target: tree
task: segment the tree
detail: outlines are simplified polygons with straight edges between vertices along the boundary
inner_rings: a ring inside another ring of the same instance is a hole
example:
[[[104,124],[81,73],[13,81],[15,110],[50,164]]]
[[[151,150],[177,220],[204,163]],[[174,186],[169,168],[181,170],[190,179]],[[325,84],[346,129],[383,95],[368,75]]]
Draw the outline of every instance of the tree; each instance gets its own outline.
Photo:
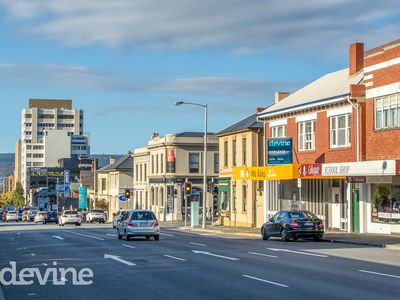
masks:
[[[0,195],[0,206],[4,206],[8,204],[9,200],[11,197],[12,193],[8,192],[10,193],[5,193]]]
[[[6,204],[13,205],[16,207],[21,207],[25,205],[25,201],[24,192],[23,188],[20,182],[17,182],[16,187],[14,191],[9,197],[6,202]]]

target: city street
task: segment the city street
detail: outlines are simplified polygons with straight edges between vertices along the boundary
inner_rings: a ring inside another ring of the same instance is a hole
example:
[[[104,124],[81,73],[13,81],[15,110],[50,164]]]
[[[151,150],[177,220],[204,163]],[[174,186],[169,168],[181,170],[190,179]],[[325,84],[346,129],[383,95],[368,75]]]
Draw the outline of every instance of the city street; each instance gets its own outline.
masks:
[[[36,279],[34,285],[24,286],[2,286],[5,299],[116,299],[286,299],[294,297],[298,299],[398,299],[400,279],[400,251],[311,241],[283,242],[278,239],[264,241],[259,238],[244,238],[190,233],[176,228],[162,228],[161,241],[147,240],[140,238],[123,241],[117,239],[116,232],[110,225],[91,225],[83,224],[81,229],[71,225],[61,228],[56,225],[12,224],[0,224],[0,270],[10,266],[10,261],[16,261],[17,270],[30,267],[39,268],[43,273],[56,262],[58,267],[68,268],[73,267],[77,269],[90,268],[94,273],[93,284],[88,286],[73,286],[71,278],[67,275],[63,280],[66,285],[54,286],[51,281],[41,287]]]

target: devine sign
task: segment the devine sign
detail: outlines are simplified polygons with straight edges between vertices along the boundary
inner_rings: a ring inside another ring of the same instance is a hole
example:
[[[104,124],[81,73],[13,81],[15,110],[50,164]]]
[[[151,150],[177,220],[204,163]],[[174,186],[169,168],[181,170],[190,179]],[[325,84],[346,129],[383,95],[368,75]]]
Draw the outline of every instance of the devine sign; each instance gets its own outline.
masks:
[[[277,165],[292,164],[293,161],[292,154],[293,145],[291,136],[287,138],[269,138],[268,141],[268,148],[267,146],[268,154],[268,165]]]

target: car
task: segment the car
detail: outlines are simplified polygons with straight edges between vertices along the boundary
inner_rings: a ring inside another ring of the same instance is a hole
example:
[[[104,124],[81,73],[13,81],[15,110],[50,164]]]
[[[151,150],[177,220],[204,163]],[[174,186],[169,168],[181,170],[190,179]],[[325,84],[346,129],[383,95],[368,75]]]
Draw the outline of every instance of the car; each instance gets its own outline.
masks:
[[[47,213],[43,211],[41,211],[37,213],[34,218],[34,223],[38,223],[40,222],[44,224],[46,223],[46,219]]]
[[[134,236],[143,236],[147,239],[150,239],[150,237],[154,237],[155,240],[158,241],[160,237],[160,225],[155,215],[152,211],[146,210],[129,210],[124,212],[118,225],[117,226],[117,233],[118,239],[123,239],[127,241]]]
[[[29,210],[25,210],[22,215],[22,222],[28,222],[29,220]]]
[[[100,223],[105,223],[106,219],[105,213],[103,210],[97,209],[92,209],[86,216],[86,222],[91,223],[96,222],[96,221]]]
[[[63,226],[67,224],[75,224],[76,226],[80,226],[82,221],[81,217],[80,216],[76,210],[64,210],[62,214],[59,217],[59,226]]]
[[[38,210],[36,209],[30,209],[28,212],[28,222],[30,222],[34,221],[34,218],[38,212]]]
[[[6,215],[6,222],[15,221],[15,222],[19,222],[19,218],[18,211],[12,210],[10,211],[8,211]]]
[[[115,216],[113,220],[113,228],[116,228],[122,216],[127,210],[118,210],[118,211]]]
[[[277,213],[268,221],[261,226],[261,235],[264,241],[272,237],[281,237],[282,241],[288,241],[291,239],[296,240],[299,238],[307,238],[311,237],[315,240],[321,240],[324,233],[324,222],[311,212],[307,211],[302,211],[289,210],[285,211],[281,211]]]
[[[58,222],[58,218],[57,213],[56,211],[49,211],[46,213],[45,222],[46,223],[56,223]]]
[[[19,210],[18,208],[18,213],[19,221],[22,221],[22,217],[24,210],[25,209],[20,208]]]

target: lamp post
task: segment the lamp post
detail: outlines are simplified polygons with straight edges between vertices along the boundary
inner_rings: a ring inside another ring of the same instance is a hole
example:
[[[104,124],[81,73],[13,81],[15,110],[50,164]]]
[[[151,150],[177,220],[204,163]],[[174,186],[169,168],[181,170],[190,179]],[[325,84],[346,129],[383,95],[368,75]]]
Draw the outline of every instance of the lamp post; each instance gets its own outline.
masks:
[[[208,105],[206,104],[202,104],[190,102],[179,101],[175,103],[176,106],[185,105],[192,105],[199,106],[204,108],[204,144],[203,165],[203,213],[202,224],[202,228],[205,229],[206,211],[206,205],[207,183],[207,121]]]

